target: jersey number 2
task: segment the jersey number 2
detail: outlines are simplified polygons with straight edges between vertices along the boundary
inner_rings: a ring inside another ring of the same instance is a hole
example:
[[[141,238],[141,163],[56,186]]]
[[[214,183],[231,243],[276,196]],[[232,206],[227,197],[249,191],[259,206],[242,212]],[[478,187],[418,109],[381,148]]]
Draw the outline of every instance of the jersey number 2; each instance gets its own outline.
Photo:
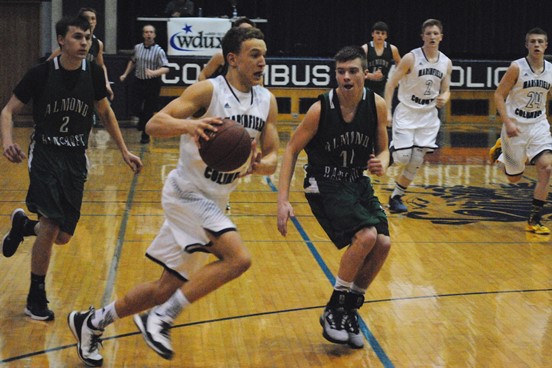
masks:
[[[63,133],[67,133],[69,129],[68,126],[70,118],[68,116],[64,116],[63,118],[63,122],[60,127],[59,131]]]

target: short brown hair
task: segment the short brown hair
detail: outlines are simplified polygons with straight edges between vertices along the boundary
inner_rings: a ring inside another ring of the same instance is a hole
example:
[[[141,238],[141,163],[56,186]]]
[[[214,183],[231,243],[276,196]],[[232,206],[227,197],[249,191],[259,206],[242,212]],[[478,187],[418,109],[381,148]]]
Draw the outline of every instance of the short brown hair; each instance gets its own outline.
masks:
[[[360,59],[363,70],[367,69],[367,59],[366,54],[363,49],[359,46],[346,46],[339,50],[334,57],[335,62],[338,63],[350,61],[357,59]]]
[[[528,36],[533,34],[544,35],[546,41],[548,41],[547,32],[542,29],[543,28],[537,27],[535,27],[531,29],[526,33],[526,42],[528,38]]]
[[[423,22],[421,30],[422,33],[422,35],[427,27],[437,26],[440,30],[441,33],[443,33],[443,27],[441,21],[440,21],[436,19],[427,19],[427,20]]]
[[[255,28],[248,28],[232,27],[225,35],[222,40],[222,49],[225,62],[229,53],[239,54],[241,49],[242,43],[250,39],[257,39],[264,40],[264,35],[259,29]]]

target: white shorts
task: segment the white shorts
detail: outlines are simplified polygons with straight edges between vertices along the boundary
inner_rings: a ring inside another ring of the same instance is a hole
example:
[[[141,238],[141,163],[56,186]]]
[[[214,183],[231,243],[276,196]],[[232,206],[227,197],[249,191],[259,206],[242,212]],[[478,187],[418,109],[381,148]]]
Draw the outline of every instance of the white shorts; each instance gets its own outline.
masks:
[[[192,274],[204,265],[208,257],[211,243],[206,232],[217,234],[236,230],[236,226],[224,213],[228,199],[227,195],[214,198],[207,198],[196,186],[177,177],[177,173],[174,169],[167,178],[162,193],[162,205],[164,210],[165,220],[158,234],[146,251],[147,256],[164,267],[170,272],[187,281]]]
[[[425,152],[431,152],[438,147],[436,143],[437,135],[439,131],[440,123],[438,115],[438,110],[434,108],[427,110],[412,109],[400,103],[395,110],[393,115],[392,134],[392,140],[389,146],[394,150],[406,149],[416,147],[425,149]]]
[[[518,123],[517,126],[521,132],[518,136],[509,138],[503,125],[501,133],[502,154],[499,156],[498,161],[503,163],[506,171],[507,175],[514,176],[519,175],[524,172],[527,160],[530,164],[534,164],[533,160],[539,154],[546,151],[552,151],[552,137],[550,131],[550,125],[546,118],[534,123]]]

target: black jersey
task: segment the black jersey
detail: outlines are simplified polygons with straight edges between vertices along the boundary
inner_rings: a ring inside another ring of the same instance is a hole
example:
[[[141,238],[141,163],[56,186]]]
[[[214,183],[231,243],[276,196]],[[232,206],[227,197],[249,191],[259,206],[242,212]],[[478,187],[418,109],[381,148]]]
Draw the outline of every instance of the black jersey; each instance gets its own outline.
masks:
[[[306,167],[307,175],[319,180],[355,181],[362,176],[370,156],[374,152],[378,120],[373,92],[365,88],[355,116],[351,122],[345,122],[342,116],[337,94],[335,89],[319,96],[321,107],[320,119],[317,133],[305,148],[308,158],[308,163]]]
[[[96,61],[98,55],[100,50],[100,46],[99,39],[92,35],[91,46],[87,55],[86,59],[89,61]]]
[[[365,81],[365,86],[369,88],[383,97],[383,94],[388,75],[393,62],[393,57],[391,47],[391,45],[386,42],[384,43],[384,47],[382,55],[377,55],[374,45],[373,41],[370,41],[367,45],[367,63],[369,73],[375,73],[379,68],[384,76],[383,79],[378,81],[368,80]]]
[[[62,147],[83,149],[87,147],[88,138],[92,125],[95,100],[100,100],[106,97],[105,80],[103,72],[97,64],[83,60],[79,69],[71,71],[64,70],[59,63],[59,56],[30,70],[14,90],[14,95],[25,104],[33,99],[33,117],[35,126],[34,139],[38,144],[44,144]]]

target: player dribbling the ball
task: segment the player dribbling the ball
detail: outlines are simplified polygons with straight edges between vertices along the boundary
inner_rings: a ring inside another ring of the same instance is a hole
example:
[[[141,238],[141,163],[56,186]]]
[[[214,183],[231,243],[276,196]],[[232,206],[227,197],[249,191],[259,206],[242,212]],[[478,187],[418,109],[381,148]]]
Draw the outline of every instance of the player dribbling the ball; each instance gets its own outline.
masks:
[[[147,313],[133,317],[148,345],[166,360],[172,358],[173,353],[169,332],[174,320],[185,307],[239,276],[250,267],[251,257],[234,225],[225,214],[225,207],[230,193],[237,185],[236,177],[231,181],[220,181],[207,174],[212,171],[200,158],[197,143],[198,138],[208,139],[206,132],[215,130],[223,117],[240,122],[255,122],[254,126],[245,126],[258,147],[248,172],[267,176],[276,170],[279,141],[276,128],[277,108],[275,97],[260,84],[265,65],[266,46],[262,32],[255,28],[231,28],[222,40],[222,49],[229,71],[223,76],[199,82],[187,88],[181,95],[152,117],[145,128],[148,134],[158,138],[180,136],[180,157],[177,168],[170,173],[163,188],[162,198],[165,220],[157,236],[147,250],[146,256],[164,267],[161,277],[157,280],[139,285],[119,299],[99,310],[91,309],[85,312],[72,312],[68,318],[70,327],[79,341],[78,354],[89,365],[101,365],[102,358],[98,351],[98,338],[105,327],[116,320],[149,309]],[[202,108],[207,111],[197,120],[188,118]],[[209,252],[218,258],[216,262],[204,265]]]

